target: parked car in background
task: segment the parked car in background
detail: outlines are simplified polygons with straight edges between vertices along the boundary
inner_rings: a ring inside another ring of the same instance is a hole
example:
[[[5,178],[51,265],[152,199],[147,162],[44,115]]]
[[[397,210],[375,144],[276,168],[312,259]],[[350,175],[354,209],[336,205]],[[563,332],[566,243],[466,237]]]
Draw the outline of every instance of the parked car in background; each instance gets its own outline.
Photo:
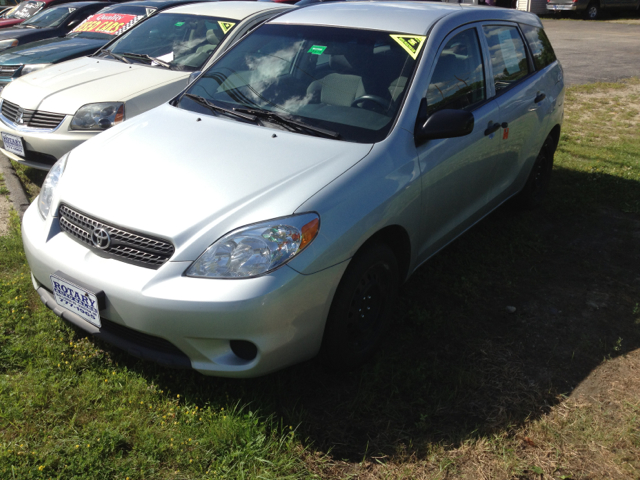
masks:
[[[18,6],[19,2],[16,0],[0,0],[0,18],[4,18],[4,14],[5,15]]]
[[[93,53],[120,34],[125,32],[139,21],[155,12],[174,6],[201,1],[213,1],[211,0],[140,0],[110,6],[88,18],[65,36],[33,42],[27,45],[19,46],[8,49],[0,53],[0,89],[17,78],[27,74],[64,61],[88,55]]]
[[[601,17],[603,11],[609,11],[636,10],[640,9],[640,0],[547,0],[547,10],[554,13],[563,12],[575,12],[583,16],[587,19],[594,20]]]
[[[20,45],[24,45],[34,41],[63,36],[89,16],[112,4],[108,2],[98,1],[89,1],[61,5],[42,11],[15,27],[0,29],[0,51]]]
[[[50,170],[38,198],[25,213],[22,228],[24,247],[39,297],[55,313],[81,329],[143,358],[212,375],[247,377],[265,374],[320,354],[325,363],[336,369],[349,369],[364,363],[385,340],[393,317],[396,288],[424,262],[512,196],[528,207],[540,202],[548,186],[563,116],[564,88],[562,71],[537,16],[515,11],[424,2],[338,2],[296,8],[261,25],[224,54],[175,99],[97,135],[62,157]]]
[[[240,1],[199,3],[172,8],[150,17],[105,46],[94,55],[65,62],[16,80],[6,87],[2,94],[0,110],[0,132],[21,141],[23,149],[13,149],[10,143],[3,142],[2,151],[11,158],[32,167],[47,170],[64,154],[81,143],[114,125],[166,102],[185,88],[190,77],[194,77],[252,28],[272,17],[295,7],[285,5]],[[31,121],[16,122],[21,110],[34,112]],[[42,124],[34,120],[45,114],[54,123]]]
[[[34,16],[42,10],[57,5],[64,3],[71,3],[79,0],[29,0],[19,3],[18,6],[13,11],[7,14],[2,18],[0,18],[0,28],[15,26]]]

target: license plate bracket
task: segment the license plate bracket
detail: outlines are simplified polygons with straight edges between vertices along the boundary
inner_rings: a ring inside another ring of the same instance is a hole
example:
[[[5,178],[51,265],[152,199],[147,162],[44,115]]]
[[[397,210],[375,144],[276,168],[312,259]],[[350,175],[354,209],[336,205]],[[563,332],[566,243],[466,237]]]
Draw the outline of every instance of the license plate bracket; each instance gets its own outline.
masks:
[[[60,272],[56,272],[50,275],[52,289],[56,302],[59,306],[68,310],[79,316],[84,320],[96,327],[101,328],[101,322],[99,310],[104,301],[104,293],[100,291],[95,291],[84,285],[79,285],[80,282],[74,281],[61,275]],[[102,303],[100,300],[102,296]]]

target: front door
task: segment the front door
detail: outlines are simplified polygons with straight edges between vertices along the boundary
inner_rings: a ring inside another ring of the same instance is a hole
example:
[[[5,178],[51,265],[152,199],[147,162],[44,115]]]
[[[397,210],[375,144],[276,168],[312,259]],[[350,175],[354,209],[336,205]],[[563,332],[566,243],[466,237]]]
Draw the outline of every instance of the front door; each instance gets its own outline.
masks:
[[[449,35],[444,41],[431,76],[421,114],[424,119],[440,109],[466,109],[474,114],[474,128],[471,134],[453,139],[431,140],[417,147],[421,171],[422,205],[422,238],[420,256],[423,260],[430,256],[474,223],[484,215],[487,202],[487,192],[492,187],[492,167],[495,163],[494,156],[500,154],[501,130],[496,123],[499,119],[499,105],[489,99],[485,75],[485,65],[479,39],[479,30],[475,27],[464,27]]]

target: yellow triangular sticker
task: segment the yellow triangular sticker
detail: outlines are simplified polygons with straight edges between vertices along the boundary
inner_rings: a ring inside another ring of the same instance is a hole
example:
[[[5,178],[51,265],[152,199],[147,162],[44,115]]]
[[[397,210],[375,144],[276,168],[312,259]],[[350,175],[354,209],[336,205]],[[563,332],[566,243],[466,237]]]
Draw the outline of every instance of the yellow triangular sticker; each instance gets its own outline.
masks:
[[[235,23],[219,21],[218,22],[223,32],[223,34],[226,34],[235,24]]]
[[[401,35],[397,35],[391,34],[390,36],[415,60],[420,52],[421,49],[426,40],[426,36]]]

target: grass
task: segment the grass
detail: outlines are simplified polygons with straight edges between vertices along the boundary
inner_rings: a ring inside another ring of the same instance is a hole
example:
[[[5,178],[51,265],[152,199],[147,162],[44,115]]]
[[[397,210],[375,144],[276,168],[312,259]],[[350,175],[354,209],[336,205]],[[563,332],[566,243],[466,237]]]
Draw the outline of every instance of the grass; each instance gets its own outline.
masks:
[[[313,361],[255,380],[233,380],[203,377],[193,372],[175,372],[134,358],[79,335],[42,306],[33,291],[22,249],[17,218],[13,216],[10,235],[0,238],[0,478],[35,479],[376,478],[520,478],[637,478],[640,470],[640,379],[640,301],[638,290],[640,263],[640,144],[638,100],[640,81],[575,87],[568,90],[566,117],[548,202],[539,211],[521,213],[505,205],[425,265],[404,286],[396,307],[395,328],[378,356],[360,371],[329,374]],[[41,174],[18,168],[24,183]]]
[[[0,195],[8,195],[9,193],[9,192],[5,185],[4,178],[2,174],[0,174]]]

